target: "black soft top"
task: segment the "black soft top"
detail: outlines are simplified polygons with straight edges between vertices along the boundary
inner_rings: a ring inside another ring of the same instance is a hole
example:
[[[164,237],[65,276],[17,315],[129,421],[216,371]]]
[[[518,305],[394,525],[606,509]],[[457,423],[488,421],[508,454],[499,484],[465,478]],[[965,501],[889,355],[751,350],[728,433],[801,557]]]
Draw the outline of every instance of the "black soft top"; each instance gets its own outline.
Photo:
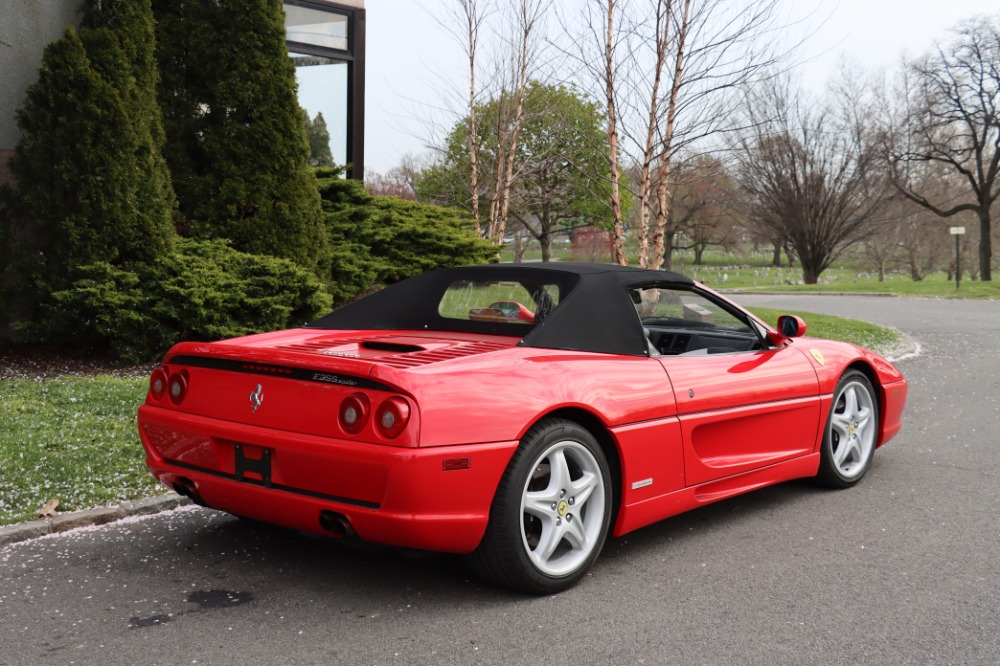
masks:
[[[693,285],[692,279],[676,273],[607,264],[559,263],[493,264],[436,270],[409,278],[341,308],[322,318],[307,324],[306,328],[377,330],[437,330],[485,333],[522,337],[520,346],[646,356],[649,349],[635,308],[627,288],[657,285]],[[442,317],[437,310],[448,286],[461,281],[509,281],[524,284],[531,293],[536,285],[557,284],[560,291],[559,305],[537,323],[527,325],[515,323],[466,321]]]

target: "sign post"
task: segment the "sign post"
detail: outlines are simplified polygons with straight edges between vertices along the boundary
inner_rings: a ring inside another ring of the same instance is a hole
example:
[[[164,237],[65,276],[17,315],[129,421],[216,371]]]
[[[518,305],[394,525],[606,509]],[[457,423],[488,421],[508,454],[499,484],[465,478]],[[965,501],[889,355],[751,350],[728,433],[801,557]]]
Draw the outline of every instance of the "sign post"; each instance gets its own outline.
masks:
[[[956,285],[957,290],[960,286],[960,276],[961,272],[960,263],[960,237],[966,233],[966,228],[963,226],[959,227],[950,227],[949,233],[955,237],[956,257],[955,273]]]

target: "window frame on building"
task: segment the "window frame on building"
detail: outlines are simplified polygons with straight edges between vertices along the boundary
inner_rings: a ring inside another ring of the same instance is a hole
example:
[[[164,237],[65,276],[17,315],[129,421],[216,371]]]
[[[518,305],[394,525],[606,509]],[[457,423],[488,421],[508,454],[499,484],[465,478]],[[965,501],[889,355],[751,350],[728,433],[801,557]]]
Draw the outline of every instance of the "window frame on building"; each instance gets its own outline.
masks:
[[[363,181],[364,173],[364,110],[365,88],[365,8],[358,6],[322,0],[283,0],[283,6],[293,6],[347,17],[347,50],[285,39],[288,51],[306,55],[326,58],[347,64],[347,94],[346,161],[349,166],[346,176]]]

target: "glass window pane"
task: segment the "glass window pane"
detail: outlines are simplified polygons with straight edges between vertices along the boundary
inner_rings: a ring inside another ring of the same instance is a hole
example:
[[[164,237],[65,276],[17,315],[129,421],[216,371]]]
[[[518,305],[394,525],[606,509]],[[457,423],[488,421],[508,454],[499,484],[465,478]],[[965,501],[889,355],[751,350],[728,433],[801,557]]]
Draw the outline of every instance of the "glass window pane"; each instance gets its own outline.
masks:
[[[538,284],[530,286],[515,282],[471,282],[463,281],[450,284],[439,305],[439,314],[445,318],[472,321],[499,322],[521,324],[532,324],[555,308],[559,301],[559,287],[554,284]]]
[[[285,5],[286,23],[286,38],[290,41],[347,51],[349,47],[348,42],[348,16],[329,12],[289,5]]]
[[[631,296],[644,327],[677,326],[691,328],[713,328],[747,332],[751,330],[745,322],[737,318],[718,305],[694,293],[666,288],[645,288],[633,290]]]
[[[305,109],[309,119],[307,128],[311,149],[310,163],[314,166],[329,166],[331,162],[341,166],[347,164],[347,142],[348,64],[342,61],[296,53],[289,53],[295,62],[299,104]],[[325,140],[329,147],[329,153],[324,152],[319,144]],[[329,135],[326,139],[322,139],[324,131]]]

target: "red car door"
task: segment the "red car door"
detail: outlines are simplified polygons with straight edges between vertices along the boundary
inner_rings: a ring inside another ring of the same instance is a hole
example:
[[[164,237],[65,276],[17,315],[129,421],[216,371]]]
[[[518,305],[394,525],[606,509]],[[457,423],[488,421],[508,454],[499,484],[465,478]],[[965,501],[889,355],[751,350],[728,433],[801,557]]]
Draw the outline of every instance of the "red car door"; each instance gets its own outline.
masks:
[[[818,380],[810,359],[792,344],[772,349],[746,313],[707,290],[691,285],[654,284],[631,289],[631,297],[651,347],[668,374],[674,393],[683,441],[685,485],[692,486],[732,476],[814,452],[821,420]]]
[[[697,485],[811,453],[815,448],[821,420],[817,378],[811,364],[801,352],[791,346],[760,351],[689,356],[664,356],[659,359],[670,378],[675,394],[683,441],[686,486]]]

